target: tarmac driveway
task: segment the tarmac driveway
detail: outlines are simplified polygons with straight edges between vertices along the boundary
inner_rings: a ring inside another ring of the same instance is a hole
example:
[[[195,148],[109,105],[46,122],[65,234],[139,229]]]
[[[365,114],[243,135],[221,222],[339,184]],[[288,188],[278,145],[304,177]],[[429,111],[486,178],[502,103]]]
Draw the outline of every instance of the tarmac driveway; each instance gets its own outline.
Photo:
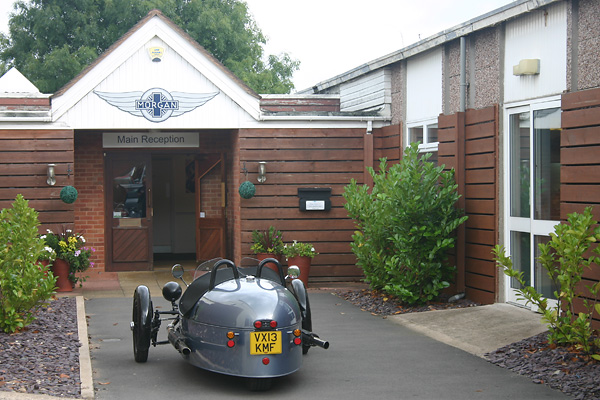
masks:
[[[325,291],[309,292],[312,309],[314,331],[331,344],[328,350],[312,348],[304,358],[302,369],[290,376],[275,380],[273,387],[269,392],[248,392],[242,379],[220,375],[201,370],[185,362],[170,344],[150,348],[148,363],[138,364],[133,359],[130,325],[132,300],[125,298],[95,298],[86,301],[94,382],[97,399],[117,399],[162,400],[166,398],[179,399],[229,399],[241,396],[248,397],[298,399],[528,399],[568,399],[566,395],[494,365],[478,357],[440,342],[383,318],[374,316]],[[170,308],[159,293],[152,293],[155,307]],[[159,335],[159,340],[166,340],[165,322]]]

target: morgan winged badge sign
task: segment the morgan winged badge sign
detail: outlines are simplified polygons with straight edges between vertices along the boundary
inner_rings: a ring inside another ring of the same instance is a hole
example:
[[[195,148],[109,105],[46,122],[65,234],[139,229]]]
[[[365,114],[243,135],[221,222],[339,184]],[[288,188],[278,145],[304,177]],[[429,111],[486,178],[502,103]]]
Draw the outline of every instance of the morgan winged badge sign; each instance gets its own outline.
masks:
[[[139,91],[127,92],[106,92],[94,91],[94,93],[109,104],[133,115],[139,117],[143,117],[150,121],[155,123],[162,122],[171,117],[176,117],[193,110],[203,105],[215,97],[220,92],[206,93],[169,92],[160,88],[153,88],[143,92]]]

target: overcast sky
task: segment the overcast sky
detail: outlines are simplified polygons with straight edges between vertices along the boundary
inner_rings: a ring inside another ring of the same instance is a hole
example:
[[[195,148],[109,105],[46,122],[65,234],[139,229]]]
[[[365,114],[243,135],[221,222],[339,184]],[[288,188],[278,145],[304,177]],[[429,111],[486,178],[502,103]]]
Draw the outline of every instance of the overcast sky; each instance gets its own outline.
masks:
[[[266,54],[278,54],[285,52],[302,63],[294,76],[294,82],[297,90],[301,90],[407,46],[427,37],[507,4],[513,0],[301,0],[246,0],[256,22],[267,38]],[[8,14],[12,9],[12,0],[0,0],[0,31],[7,32]]]

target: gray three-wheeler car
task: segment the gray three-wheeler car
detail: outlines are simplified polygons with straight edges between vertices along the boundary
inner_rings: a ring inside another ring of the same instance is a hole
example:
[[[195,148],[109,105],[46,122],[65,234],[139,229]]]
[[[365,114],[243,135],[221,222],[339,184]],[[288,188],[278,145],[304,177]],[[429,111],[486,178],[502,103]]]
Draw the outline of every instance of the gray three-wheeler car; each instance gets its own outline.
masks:
[[[224,259],[214,259],[203,263],[196,268],[192,282],[188,285],[183,278],[184,270],[179,264],[173,265],[172,274],[186,285],[185,293],[177,282],[167,282],[162,289],[163,297],[172,304],[172,309],[168,311],[154,310],[149,289],[142,284],[134,291],[132,323],[134,356],[136,362],[147,362],[150,345],[170,344],[192,365],[214,372],[246,378],[250,390],[269,390],[273,378],[289,375],[301,367],[303,356],[313,345],[328,349],[329,343],[318,338],[312,331],[311,311],[306,289],[299,277],[299,268],[295,266],[288,267],[288,277],[284,276],[283,269],[277,260],[271,258],[262,261],[243,259],[243,267],[237,267],[232,261]],[[158,332],[163,320],[170,321],[167,327],[167,340],[158,342]]]

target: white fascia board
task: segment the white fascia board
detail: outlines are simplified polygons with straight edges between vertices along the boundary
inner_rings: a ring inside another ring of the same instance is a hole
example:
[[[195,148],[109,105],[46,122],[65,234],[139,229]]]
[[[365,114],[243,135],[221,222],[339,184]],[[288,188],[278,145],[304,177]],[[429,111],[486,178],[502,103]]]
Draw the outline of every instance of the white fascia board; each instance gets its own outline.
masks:
[[[40,120],[38,119],[34,120],[30,119],[24,120],[19,120],[4,118],[6,119],[0,119],[0,136],[2,131],[13,130],[70,130],[70,127],[63,123],[51,123],[50,119],[44,120]]]
[[[46,117],[0,117],[0,123],[11,122],[51,122],[52,120],[50,116]],[[4,125],[0,125],[0,130],[7,129]]]
[[[90,70],[61,96],[52,99],[52,106],[53,120],[57,120],[95,88],[141,47],[145,46],[153,37],[158,37],[180,54],[185,59],[218,87],[222,91],[253,117],[257,119],[260,112],[259,100],[248,94],[215,65],[212,61],[205,57],[192,45],[157,16],[155,16],[137,30]]]

